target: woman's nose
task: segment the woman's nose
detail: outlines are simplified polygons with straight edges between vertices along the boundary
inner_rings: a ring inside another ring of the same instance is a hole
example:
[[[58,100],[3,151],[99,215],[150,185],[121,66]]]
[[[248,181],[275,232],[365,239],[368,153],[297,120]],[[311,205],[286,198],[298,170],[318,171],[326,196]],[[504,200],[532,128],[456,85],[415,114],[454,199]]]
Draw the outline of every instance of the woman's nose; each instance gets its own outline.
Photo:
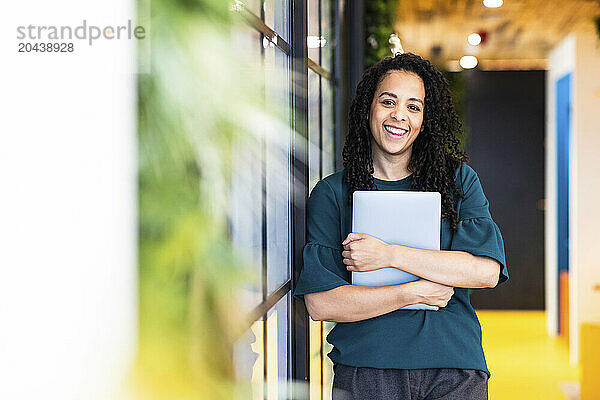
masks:
[[[402,109],[400,108],[396,108],[392,110],[392,112],[391,117],[399,121],[403,120],[407,120],[406,115]]]

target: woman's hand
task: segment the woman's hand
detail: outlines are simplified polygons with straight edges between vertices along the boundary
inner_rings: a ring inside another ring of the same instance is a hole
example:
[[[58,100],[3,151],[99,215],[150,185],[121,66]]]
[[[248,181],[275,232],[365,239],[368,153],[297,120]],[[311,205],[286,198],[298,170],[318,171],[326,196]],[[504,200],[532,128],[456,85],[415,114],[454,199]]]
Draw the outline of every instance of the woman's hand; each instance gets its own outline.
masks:
[[[453,287],[421,279],[417,281],[411,282],[412,288],[418,300],[418,303],[423,303],[432,306],[445,307],[454,293]]]
[[[371,271],[390,266],[390,250],[391,246],[380,240],[366,234],[349,233],[345,240],[342,243],[344,250],[342,253],[344,263],[348,271],[359,272]]]

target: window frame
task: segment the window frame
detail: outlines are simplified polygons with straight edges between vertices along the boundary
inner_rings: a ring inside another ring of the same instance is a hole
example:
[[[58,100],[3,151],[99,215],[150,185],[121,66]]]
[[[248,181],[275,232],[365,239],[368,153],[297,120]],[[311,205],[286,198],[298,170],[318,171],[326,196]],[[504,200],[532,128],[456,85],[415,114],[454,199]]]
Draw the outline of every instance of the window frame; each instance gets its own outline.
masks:
[[[330,111],[333,134],[333,164],[337,170],[340,165],[338,154],[340,137],[338,126],[339,107],[334,104],[339,90],[335,72],[340,70],[337,65],[340,58],[335,50],[330,58],[334,71],[329,71],[321,66],[322,48],[319,48],[319,60],[313,60],[308,57],[307,37],[308,21],[308,6],[306,1],[296,0],[289,0],[289,30],[288,34],[289,42],[265,23],[264,0],[260,0],[261,15],[256,15],[240,2],[235,2],[237,12],[248,26],[260,33],[261,47],[261,56],[264,61],[264,47],[262,43],[266,38],[289,57],[290,79],[289,85],[290,107],[290,126],[292,134],[290,153],[290,201],[290,262],[291,268],[289,279],[270,294],[268,293],[267,268],[267,231],[265,155],[266,143],[263,138],[261,160],[262,176],[261,180],[262,190],[262,264],[261,268],[262,290],[262,302],[247,314],[248,328],[257,321],[263,321],[262,338],[264,380],[267,381],[267,350],[268,346],[267,315],[289,293],[292,301],[288,304],[288,331],[292,338],[289,342],[287,366],[289,372],[288,377],[295,383],[294,395],[308,398],[310,375],[309,332],[310,320],[303,301],[296,299],[292,295],[302,267],[302,253],[306,239],[306,203],[309,195],[308,126],[308,70],[315,72],[319,80],[318,106],[319,126],[319,158],[318,162],[319,178],[323,179],[323,112],[322,79],[330,81],[331,98]],[[322,24],[321,5],[322,1],[329,1],[330,25],[334,29],[333,40],[338,43],[339,11],[339,4],[337,0],[318,0],[319,13],[318,28],[321,37]],[[321,383],[323,380],[323,345],[321,345]],[[321,323],[320,343],[324,343],[323,327]],[[305,385],[298,387],[302,381]],[[319,398],[323,398],[323,390]]]

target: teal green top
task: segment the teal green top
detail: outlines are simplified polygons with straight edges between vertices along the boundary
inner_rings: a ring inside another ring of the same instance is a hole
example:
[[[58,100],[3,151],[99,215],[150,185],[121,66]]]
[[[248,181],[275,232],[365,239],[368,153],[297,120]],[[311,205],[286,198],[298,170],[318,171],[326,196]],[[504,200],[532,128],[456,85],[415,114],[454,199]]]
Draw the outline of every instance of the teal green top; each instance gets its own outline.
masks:
[[[484,371],[489,375],[481,343],[481,328],[475,312],[470,302],[468,288],[454,288],[454,294],[446,306],[436,311],[414,310],[398,310],[370,319],[349,323],[337,323],[327,337],[327,341],[334,346],[329,356],[333,362],[356,367],[411,369],[442,368],[474,369]],[[325,178],[317,183],[308,199],[307,218],[307,243],[304,248],[302,270],[294,294],[301,299],[304,294],[329,290],[350,283],[350,276],[342,261],[342,242],[351,231],[351,207],[347,200],[348,189],[341,171]],[[508,279],[503,240],[499,229],[491,217],[488,203],[477,175],[468,165],[463,164],[457,169],[456,180],[457,186],[464,194],[463,198],[454,197],[454,206],[458,213],[458,231],[452,231],[447,220],[441,222],[441,249],[466,251],[474,255],[491,257],[501,263],[500,284]],[[377,190],[410,190],[411,176],[397,181],[374,180]]]

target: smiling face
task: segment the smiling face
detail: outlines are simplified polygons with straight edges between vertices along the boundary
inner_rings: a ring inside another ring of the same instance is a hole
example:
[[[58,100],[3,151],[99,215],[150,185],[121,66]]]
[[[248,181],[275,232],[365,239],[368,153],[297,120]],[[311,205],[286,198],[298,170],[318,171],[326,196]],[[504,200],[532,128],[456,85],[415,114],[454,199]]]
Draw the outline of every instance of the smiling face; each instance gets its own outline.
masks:
[[[371,105],[369,115],[369,123],[372,136],[372,150],[374,160],[378,157],[401,156],[409,161],[412,150],[412,144],[422,129],[424,112],[425,90],[423,81],[419,76],[411,72],[392,70],[386,74],[385,78],[380,82],[375,92]]]

